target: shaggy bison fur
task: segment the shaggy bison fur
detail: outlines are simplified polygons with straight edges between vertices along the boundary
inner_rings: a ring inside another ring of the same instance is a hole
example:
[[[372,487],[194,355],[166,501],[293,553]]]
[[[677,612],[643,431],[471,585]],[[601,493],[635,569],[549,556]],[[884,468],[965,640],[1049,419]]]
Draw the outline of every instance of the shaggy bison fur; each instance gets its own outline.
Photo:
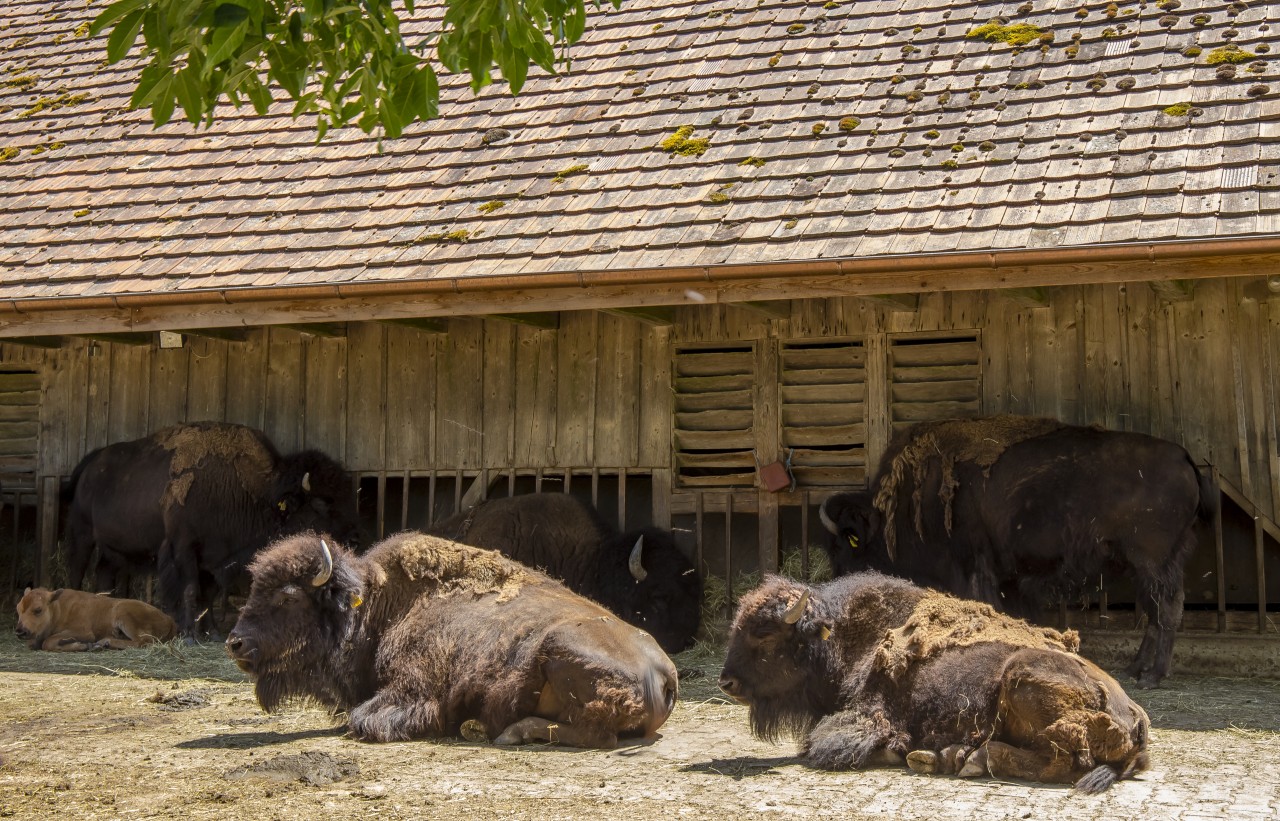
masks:
[[[496,553],[409,531],[383,541],[359,557],[312,534],[290,537],[261,552],[249,566],[253,577],[249,600],[226,642],[228,655],[254,679],[259,703],[270,712],[291,699],[310,699],[348,712],[349,731],[358,739],[377,742],[459,735],[513,745],[540,739],[580,747],[614,747],[620,737],[653,735],[671,713],[678,688],[675,668],[651,637],[542,574]]]
[[[858,573],[815,587],[774,576],[743,597],[731,629],[720,685],[727,694],[749,706],[753,733],[770,740],[782,734],[799,735],[807,763],[822,769],[854,769],[876,764],[907,764],[916,772],[1017,778],[1052,783],[1072,783],[1083,792],[1099,792],[1147,767],[1148,717],[1110,676],[1074,653],[1078,637],[1028,625],[979,603],[960,600],[875,573]]]

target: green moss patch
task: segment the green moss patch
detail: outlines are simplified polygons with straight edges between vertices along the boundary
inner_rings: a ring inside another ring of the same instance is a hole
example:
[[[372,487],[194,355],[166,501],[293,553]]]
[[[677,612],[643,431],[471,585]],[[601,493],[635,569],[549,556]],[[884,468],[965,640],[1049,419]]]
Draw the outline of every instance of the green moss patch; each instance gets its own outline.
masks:
[[[767,162],[763,159],[755,156],[751,156],[746,158],[738,163],[739,166],[756,167],[763,167]]]
[[[589,170],[589,165],[584,163],[578,163],[565,168],[558,172],[553,179],[553,183],[560,183],[571,177],[582,174]]]
[[[858,128],[861,123],[860,119],[856,117],[844,117],[839,122],[839,127],[841,131],[850,132]]]
[[[708,150],[710,144],[709,139],[691,137],[696,128],[690,124],[678,128],[674,134],[664,139],[659,145],[661,149],[672,155],[687,156],[700,156]]]
[[[1169,116],[1178,117],[1188,116],[1194,105],[1187,102],[1181,102],[1167,107],[1163,109],[1163,113]]]
[[[1016,46],[1024,46],[1036,41],[1045,41],[1054,39],[1052,33],[1032,24],[1022,23],[1008,25],[993,21],[968,31],[966,37],[974,39],[981,39],[991,42],[1001,42]]]
[[[20,119],[24,119],[46,111],[54,111],[66,107],[71,107],[79,105],[91,99],[91,95],[87,93],[75,93],[65,92],[54,97],[45,97],[38,100],[25,110],[16,116]]]
[[[477,206],[477,210],[485,214],[489,214],[506,206],[506,202],[504,201],[493,200]]]
[[[1255,59],[1257,55],[1241,48],[1233,43],[1213,50],[1206,56],[1206,61],[1209,65],[1245,63]]]
[[[21,153],[21,149],[12,146],[8,146],[0,149],[0,162],[5,162],[17,156]]]

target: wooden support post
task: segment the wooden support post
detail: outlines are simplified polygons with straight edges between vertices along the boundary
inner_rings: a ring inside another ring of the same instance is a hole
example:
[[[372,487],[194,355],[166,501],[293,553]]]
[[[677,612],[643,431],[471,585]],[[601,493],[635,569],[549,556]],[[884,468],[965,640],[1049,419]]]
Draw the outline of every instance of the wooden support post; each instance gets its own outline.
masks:
[[[661,468],[652,470],[650,479],[651,485],[651,509],[652,522],[655,527],[670,530],[672,525],[671,518],[671,472],[667,469]],[[702,573],[700,565],[697,572]]]
[[[773,493],[762,489],[758,491],[757,510],[758,532],[758,549],[760,570],[762,574],[777,572],[779,563],[779,516],[778,497]]]
[[[1260,634],[1266,633],[1267,623],[1267,592],[1264,553],[1264,532],[1260,516],[1255,512],[1254,516],[1255,548],[1258,619],[1257,629]]]
[[[515,467],[511,467],[508,471],[508,482],[507,497],[513,497],[516,492],[516,482],[517,476]]]
[[[733,493],[730,491],[725,494],[725,547],[724,562],[726,581],[728,617],[732,615],[735,601],[732,570],[732,533]]]
[[[36,574],[39,585],[43,587],[53,587],[52,572],[52,560],[58,546],[58,523],[60,492],[60,479],[56,476],[44,476],[40,478],[38,489],[39,537],[39,557]],[[18,532],[15,525],[15,537]]]
[[[455,472],[454,495],[454,505],[452,513],[456,513],[461,511],[461,507],[463,492],[462,488],[465,477],[464,471],[458,468]]]
[[[592,506],[598,509],[599,505],[599,481],[600,475],[598,467],[593,466],[591,472],[591,490]]]
[[[626,504],[627,467],[620,468],[617,476],[618,484],[617,494],[618,520],[619,529],[625,532],[627,519]]]
[[[535,493],[542,493],[543,475],[543,468],[540,467],[535,470]]]
[[[409,510],[410,504],[411,472],[408,468],[403,471],[402,498],[400,530],[409,530]]]
[[[702,492],[696,492],[695,499],[695,548],[698,573],[704,572],[705,563],[704,558],[704,500]]]
[[[434,469],[429,473],[428,500],[428,515],[427,517],[428,527],[434,524],[436,512],[436,499],[438,471]]]
[[[386,471],[381,471],[377,474],[376,495],[377,493],[376,506],[377,530],[379,540],[385,538],[386,477]]]
[[[562,491],[567,494],[570,493],[571,487],[572,475],[573,473],[572,468],[565,468],[563,476],[563,482]]]
[[[809,527],[811,496],[810,491],[806,490],[801,493],[800,517],[801,555],[802,571],[807,582],[810,578],[811,568],[810,560]]]
[[[1215,466],[1211,466],[1211,472],[1212,482],[1217,499],[1213,520],[1217,583],[1218,633],[1226,632],[1226,586],[1223,529],[1220,483],[1221,479],[1219,469]]]

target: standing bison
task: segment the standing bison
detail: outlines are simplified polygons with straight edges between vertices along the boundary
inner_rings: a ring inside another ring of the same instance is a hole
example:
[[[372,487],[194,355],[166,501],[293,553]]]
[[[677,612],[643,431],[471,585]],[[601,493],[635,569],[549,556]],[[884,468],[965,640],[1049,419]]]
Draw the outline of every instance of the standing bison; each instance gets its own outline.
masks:
[[[523,564],[539,568],[563,582],[574,592],[599,602],[626,621],[651,633],[666,652],[676,653],[691,645],[700,624],[701,580],[692,563],[675,544],[670,533],[656,528],[643,528],[622,534],[603,520],[593,506],[565,493],[538,493],[486,501],[464,513],[457,514],[433,527],[431,532],[458,542],[498,551]]]
[[[253,577],[250,597],[226,643],[228,655],[255,680],[258,702],[269,712],[291,699],[309,699],[347,711],[350,730],[357,739],[381,742],[463,734],[477,740],[481,733],[501,745],[541,740],[582,747],[612,748],[622,736],[651,736],[671,714],[677,690],[676,670],[652,638],[539,572],[494,553],[411,531],[388,538],[359,558],[313,534],[293,536],[260,553],[249,566]]]
[[[109,445],[86,455],[72,474],[66,536],[70,587],[80,587],[94,546],[99,550],[98,588],[107,590],[120,581],[111,574],[157,571],[161,606],[176,618],[182,635],[193,636],[197,618],[210,602],[201,585],[201,574],[207,574],[224,594],[255,552],[280,535],[321,528],[345,541],[356,535],[356,516],[353,486],[342,466],[315,449],[283,457],[261,431],[235,424],[204,422],[169,427],[145,438]]]
[[[857,573],[814,588],[777,576],[743,596],[732,626],[720,686],[730,696],[747,705],[753,733],[770,741],[784,733],[802,737],[803,754],[810,765],[824,770],[907,763],[916,772],[1071,783],[1082,792],[1100,792],[1147,767],[1148,717],[1110,676],[1075,654],[1079,636],[1030,625],[999,613],[986,604],[958,599],[875,573]]]
[[[873,568],[1035,619],[1046,604],[1081,591],[1102,572],[1127,574],[1136,586],[1138,605],[1148,617],[1146,632],[1129,671],[1143,688],[1155,686],[1169,673],[1174,632],[1183,612],[1183,568],[1196,543],[1196,521],[1211,518],[1217,504],[1213,488],[1181,446],[1146,435],[1067,425],[1050,419],[1005,416],[918,424],[894,436],[867,491],[832,495],[821,508],[822,520],[832,536],[829,548],[837,573]]]

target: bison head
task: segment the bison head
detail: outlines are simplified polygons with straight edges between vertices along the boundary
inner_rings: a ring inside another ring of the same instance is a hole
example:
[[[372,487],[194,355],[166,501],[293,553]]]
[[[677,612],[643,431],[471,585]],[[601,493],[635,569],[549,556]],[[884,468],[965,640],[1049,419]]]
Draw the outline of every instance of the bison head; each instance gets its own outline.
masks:
[[[820,519],[830,534],[828,546],[833,572],[837,575],[841,575],[875,566],[870,557],[870,552],[882,539],[882,515],[874,505],[872,492],[867,491],[834,494],[820,506]]]
[[[667,653],[676,653],[690,646],[700,625],[702,590],[701,580],[694,566],[675,543],[669,532],[655,528],[647,528],[612,538],[602,545],[601,561],[613,564],[613,573],[601,573],[599,596],[603,604],[628,622],[647,631]]]
[[[339,706],[351,706],[350,689],[362,672],[351,670],[342,673],[339,658],[358,621],[357,609],[363,604],[364,582],[355,558],[342,547],[312,532],[286,538],[263,549],[249,565],[252,581],[249,597],[226,641],[226,653],[255,681],[256,695],[262,707],[270,712],[291,698],[307,698]]]
[[[280,534],[286,535],[308,531],[331,534],[339,543],[354,544],[358,542],[358,519],[353,482],[340,463],[318,450],[308,450],[282,458],[278,467],[274,492],[275,504],[281,515]]]
[[[44,641],[54,631],[53,616],[50,605],[60,597],[62,590],[51,591],[44,588],[27,588],[17,605],[18,620],[15,629],[15,634],[20,640],[27,641],[31,649],[40,649]]]
[[[742,597],[730,631],[727,657],[718,682],[723,692],[749,707],[753,734],[772,741],[784,734],[800,735],[808,731],[821,715],[831,711],[836,698],[836,676],[828,670],[831,653],[826,643],[831,634],[833,620],[813,588],[782,577],[769,577],[762,585]]]

